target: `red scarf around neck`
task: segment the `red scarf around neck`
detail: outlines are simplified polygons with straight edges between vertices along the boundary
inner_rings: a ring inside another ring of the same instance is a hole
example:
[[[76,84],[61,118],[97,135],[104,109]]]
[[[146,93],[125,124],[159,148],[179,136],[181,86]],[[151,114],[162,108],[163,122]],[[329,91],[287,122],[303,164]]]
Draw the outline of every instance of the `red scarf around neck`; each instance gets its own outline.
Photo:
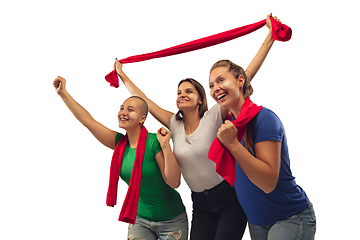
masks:
[[[151,59],[164,57],[178,54],[192,51],[204,48],[225,42],[245,35],[257,30],[262,27],[266,24],[266,19],[255,23],[251,24],[237,28],[213,35],[168,48],[154,52],[145,54],[137,55],[126,58],[119,60],[122,63],[127,63],[138,62],[147,60]],[[279,22],[272,18],[270,18],[272,26],[272,34],[273,40],[286,41],[290,40],[292,33],[291,28],[286,25]],[[115,87],[119,87],[119,83],[116,71],[114,70],[105,76],[106,81],[110,83],[111,86]]]
[[[135,221],[137,213],[141,179],[142,163],[144,155],[146,143],[147,135],[148,131],[144,126],[140,133],[136,149],[136,154],[127,194],[122,207],[119,218],[119,221],[135,224]],[[124,137],[122,137],[115,148],[112,159],[110,170],[109,184],[106,203],[108,206],[112,206],[116,205],[118,183],[120,175],[120,171],[122,162],[123,155],[128,141],[127,133]]]
[[[216,163],[216,172],[220,175],[233,186],[235,179],[235,159],[226,147],[220,142],[218,138],[215,139],[210,147],[208,155],[209,159]],[[251,101],[249,96],[245,101],[243,105],[237,118],[232,122],[237,129],[237,138],[239,142],[242,139],[246,129],[247,123],[253,119],[258,113],[261,110],[262,106],[258,106]],[[228,117],[228,121],[233,117],[232,113]]]

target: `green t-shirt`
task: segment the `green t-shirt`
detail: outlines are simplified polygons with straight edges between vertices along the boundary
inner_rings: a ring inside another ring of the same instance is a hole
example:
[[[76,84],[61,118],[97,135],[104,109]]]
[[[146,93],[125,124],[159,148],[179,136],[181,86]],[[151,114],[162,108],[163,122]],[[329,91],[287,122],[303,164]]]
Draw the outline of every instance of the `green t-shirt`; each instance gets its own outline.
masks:
[[[142,172],[137,217],[139,217],[151,221],[162,221],[174,218],[184,212],[185,212],[185,208],[178,192],[174,189],[167,185],[163,178],[160,170],[155,159],[155,157],[161,150],[156,134],[152,133],[148,133],[146,143],[145,151],[142,166]],[[132,149],[128,143],[124,152],[120,175],[121,178],[129,185],[130,180],[136,153],[136,148]],[[120,133],[117,133],[116,138],[116,145],[124,135]]]

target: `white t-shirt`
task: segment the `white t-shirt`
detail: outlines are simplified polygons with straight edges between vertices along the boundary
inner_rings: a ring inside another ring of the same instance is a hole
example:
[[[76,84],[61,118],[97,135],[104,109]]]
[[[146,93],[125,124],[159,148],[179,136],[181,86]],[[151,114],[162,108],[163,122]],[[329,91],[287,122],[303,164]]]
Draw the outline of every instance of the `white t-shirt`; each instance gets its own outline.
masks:
[[[187,137],[185,133],[184,122],[176,120],[176,115],[173,115],[170,122],[170,130],[172,134],[174,153],[180,167],[183,176],[188,185],[193,192],[201,192],[207,189],[209,189],[217,185],[223,181],[223,179],[215,170],[216,166],[214,162],[208,159],[208,152],[212,142],[216,138],[217,132],[223,122],[222,120],[220,106],[216,103],[209,111],[205,112],[204,116],[202,117],[196,130]]]

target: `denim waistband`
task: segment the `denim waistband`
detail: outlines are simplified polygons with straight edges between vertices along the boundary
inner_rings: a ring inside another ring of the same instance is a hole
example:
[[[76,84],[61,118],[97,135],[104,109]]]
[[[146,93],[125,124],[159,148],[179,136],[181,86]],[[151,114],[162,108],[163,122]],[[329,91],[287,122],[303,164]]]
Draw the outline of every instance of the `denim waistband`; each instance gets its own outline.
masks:
[[[193,192],[192,190],[192,194],[195,196],[208,195],[210,194],[211,195],[221,193],[228,191],[228,190],[234,188],[225,180],[222,181],[222,182],[210,189],[207,189],[201,192]]]

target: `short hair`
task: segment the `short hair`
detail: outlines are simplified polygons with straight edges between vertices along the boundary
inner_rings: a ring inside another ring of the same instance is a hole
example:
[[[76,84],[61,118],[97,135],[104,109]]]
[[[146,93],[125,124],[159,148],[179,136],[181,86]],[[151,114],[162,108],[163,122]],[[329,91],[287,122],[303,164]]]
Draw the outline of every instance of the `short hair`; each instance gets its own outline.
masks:
[[[141,103],[140,108],[140,112],[142,116],[147,116],[148,112],[148,105],[146,101],[142,98],[138,96],[132,96],[127,99],[139,99]]]
[[[197,81],[191,78],[187,78],[182,80],[181,80],[178,85],[178,89],[183,82],[190,82],[195,88],[199,94],[200,98],[202,102],[199,106],[199,108],[198,110],[200,118],[202,118],[204,114],[208,109],[207,104],[206,94],[204,89],[202,85]],[[183,113],[180,109],[176,114],[176,120],[183,120]]]

